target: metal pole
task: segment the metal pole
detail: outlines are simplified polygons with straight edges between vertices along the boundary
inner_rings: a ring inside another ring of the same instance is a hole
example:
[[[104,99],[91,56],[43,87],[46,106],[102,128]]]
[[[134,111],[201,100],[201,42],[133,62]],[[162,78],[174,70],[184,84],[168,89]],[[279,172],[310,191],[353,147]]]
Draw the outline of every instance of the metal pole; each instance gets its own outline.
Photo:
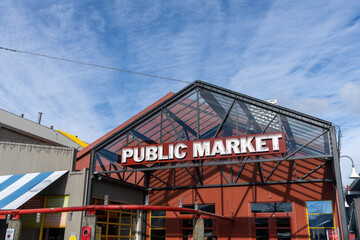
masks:
[[[91,203],[92,184],[92,178],[94,170],[95,162],[95,151],[93,148],[91,151],[89,167],[88,176],[87,192],[86,205],[90,205]]]
[[[349,235],[348,231],[346,214],[345,207],[344,198],[343,194],[342,183],[340,167],[340,160],[339,156],[338,147],[336,143],[336,140],[335,127],[333,126],[330,127],[331,142],[334,168],[335,172],[335,181],[337,192],[338,208],[340,216],[340,226],[342,234],[340,235],[342,240],[349,240]]]
[[[196,106],[197,112],[197,134],[196,139],[199,140],[200,138],[200,109],[199,104],[200,106],[199,102],[201,100],[199,100],[200,98],[199,89],[197,86],[196,90],[197,96],[197,108]]]

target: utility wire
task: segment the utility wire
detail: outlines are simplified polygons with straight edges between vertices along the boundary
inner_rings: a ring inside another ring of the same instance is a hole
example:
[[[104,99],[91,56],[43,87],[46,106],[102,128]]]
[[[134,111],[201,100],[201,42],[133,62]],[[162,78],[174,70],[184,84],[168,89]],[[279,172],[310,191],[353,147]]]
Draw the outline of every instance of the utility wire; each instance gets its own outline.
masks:
[[[0,45],[0,49],[17,53],[29,54],[30,55],[41,57],[58,60],[78,64],[90,66],[106,69],[122,72],[133,74],[135,74],[149,77],[162,79],[180,82],[187,83],[192,83],[189,81],[171,78],[144,73],[133,71],[116,68],[112,67],[104,66],[96,64],[82,62],[63,58],[57,57],[41,54],[30,52],[13,49],[2,47]]]

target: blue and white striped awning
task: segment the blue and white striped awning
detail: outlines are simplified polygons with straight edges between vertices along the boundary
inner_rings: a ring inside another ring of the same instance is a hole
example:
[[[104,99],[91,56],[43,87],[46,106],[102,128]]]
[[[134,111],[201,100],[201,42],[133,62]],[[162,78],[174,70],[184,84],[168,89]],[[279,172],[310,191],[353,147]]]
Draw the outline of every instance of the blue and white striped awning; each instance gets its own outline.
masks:
[[[0,176],[0,209],[16,209],[33,197],[52,183],[67,172],[67,170],[63,171],[56,171],[50,172],[32,173],[12,175]]]

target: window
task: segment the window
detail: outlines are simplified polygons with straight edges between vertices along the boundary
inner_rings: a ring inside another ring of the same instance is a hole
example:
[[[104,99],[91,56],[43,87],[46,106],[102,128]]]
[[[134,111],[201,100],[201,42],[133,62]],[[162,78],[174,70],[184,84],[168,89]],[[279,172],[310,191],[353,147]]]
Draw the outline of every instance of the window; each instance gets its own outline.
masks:
[[[150,229],[150,239],[153,240],[165,240],[166,238],[166,211],[152,210],[154,211],[150,211],[150,220],[151,224]]]
[[[100,211],[96,211],[97,221],[97,226],[101,227],[101,240],[111,240],[115,239],[124,240],[135,240],[136,235],[137,219],[137,210],[117,210],[119,211],[112,210],[108,210],[104,211],[102,210]],[[103,204],[103,199],[95,199],[95,203],[99,205]],[[119,204],[117,203],[111,202],[111,204]]]
[[[27,214],[21,215],[22,223],[22,235],[27,236],[27,239],[35,240],[42,239],[51,239],[64,238],[65,227],[66,227],[67,212],[60,212],[58,213],[45,213],[41,214],[39,219],[37,219],[37,214]],[[38,196],[32,198],[21,206],[22,209],[49,208],[68,207],[69,196]]]
[[[291,238],[291,229],[290,218],[288,217],[266,217],[262,218],[255,218],[255,231],[256,239],[259,240],[268,240],[270,235],[276,235],[278,240],[290,240]]]
[[[257,240],[264,240],[275,239],[275,235],[277,240],[291,240],[291,224],[292,206],[292,202],[274,202],[272,203],[251,203],[251,211],[254,217],[254,221],[253,225],[255,230],[254,233]]]
[[[288,202],[280,202],[276,203],[252,203],[251,206],[251,212],[254,213],[265,213],[284,212],[292,212],[292,204]]]
[[[185,219],[182,220],[183,236],[183,240],[188,240],[190,235],[191,237],[193,233],[194,219],[192,217],[186,218],[187,216],[186,215],[192,214],[190,213],[179,213],[184,216]],[[205,239],[212,239],[213,231],[213,219],[209,218],[204,218],[204,235]],[[198,205],[198,210],[199,210],[211,213],[215,213],[215,205],[211,204],[206,204],[208,205]],[[186,205],[188,206],[184,206],[184,208],[189,208],[194,209],[194,205]]]
[[[325,240],[327,239],[326,235],[326,231],[330,229],[334,229],[334,222],[332,206],[332,202],[330,201],[308,201],[306,202],[308,221],[310,239],[315,240]]]

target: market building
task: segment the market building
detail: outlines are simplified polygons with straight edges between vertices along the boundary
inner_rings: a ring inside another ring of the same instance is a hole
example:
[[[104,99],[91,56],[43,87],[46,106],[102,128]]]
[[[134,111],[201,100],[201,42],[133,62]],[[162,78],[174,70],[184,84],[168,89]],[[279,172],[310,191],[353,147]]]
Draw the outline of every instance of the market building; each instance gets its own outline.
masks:
[[[203,220],[204,238],[212,239],[324,239],[338,231],[341,239],[348,239],[340,170],[338,146],[335,127],[329,122],[289,109],[226,89],[200,81],[196,81],[176,93],[170,93],[158,101],[79,152],[77,156],[76,170],[89,169],[86,192],[86,205],[121,204],[154,205],[197,209],[223,216],[232,220],[208,217]],[[194,226],[199,220],[196,215],[169,211],[109,210],[96,212],[97,226],[101,228],[101,239],[192,239]]]

